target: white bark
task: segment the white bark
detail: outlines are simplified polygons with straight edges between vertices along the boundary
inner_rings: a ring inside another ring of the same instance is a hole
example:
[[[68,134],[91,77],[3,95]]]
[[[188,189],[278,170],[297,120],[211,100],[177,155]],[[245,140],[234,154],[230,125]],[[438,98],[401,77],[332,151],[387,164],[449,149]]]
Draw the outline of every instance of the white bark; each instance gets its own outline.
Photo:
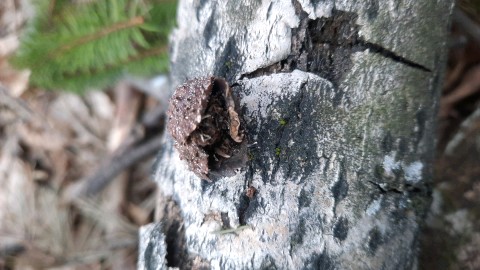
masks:
[[[285,0],[273,1],[233,0],[227,1],[179,1],[178,26],[172,36],[172,77],[174,86],[194,77],[212,75],[226,77],[239,99],[249,145],[248,152],[249,162],[231,177],[224,177],[210,183],[200,180],[180,161],[169,136],[165,138],[166,146],[159,158],[155,178],[164,197],[172,200],[181,214],[178,218],[184,223],[167,242],[178,241],[184,262],[166,265],[185,268],[206,265],[213,269],[411,269],[416,266],[417,234],[429,201],[427,184],[429,180],[433,146],[434,119],[444,61],[446,36],[452,1],[374,1],[293,1]],[[249,185],[257,189],[256,195],[251,199],[244,195]],[[144,258],[140,264],[144,267],[154,267],[154,262]],[[215,233],[229,228],[240,228],[232,233]],[[168,216],[162,203],[160,218]],[[316,37],[320,28],[325,34]]]

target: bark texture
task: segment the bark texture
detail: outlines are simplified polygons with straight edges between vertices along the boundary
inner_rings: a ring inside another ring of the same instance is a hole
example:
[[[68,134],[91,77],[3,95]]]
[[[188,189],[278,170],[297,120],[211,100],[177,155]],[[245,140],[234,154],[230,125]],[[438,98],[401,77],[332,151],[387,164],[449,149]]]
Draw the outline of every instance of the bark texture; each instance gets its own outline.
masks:
[[[453,1],[444,0],[424,1],[404,0],[372,1],[347,1],[281,0],[277,1],[235,0],[222,1],[198,0],[179,1],[178,27],[172,35],[171,66],[173,85],[177,86],[188,79],[213,75],[227,78],[239,100],[248,146],[240,155],[248,159],[247,165],[228,163],[230,172],[210,183],[201,180],[180,160],[169,136],[165,137],[165,147],[158,159],[155,175],[162,196],[158,218],[166,235],[165,246],[170,258],[176,255],[186,259],[179,261],[166,260],[166,265],[184,268],[244,269],[411,269],[416,267],[418,231],[429,203],[430,166],[434,147],[434,121],[445,57],[446,35]],[[139,266],[153,270],[162,261],[141,248]],[[176,222],[168,221],[173,212],[178,213]],[[166,257],[160,251],[156,257]]]

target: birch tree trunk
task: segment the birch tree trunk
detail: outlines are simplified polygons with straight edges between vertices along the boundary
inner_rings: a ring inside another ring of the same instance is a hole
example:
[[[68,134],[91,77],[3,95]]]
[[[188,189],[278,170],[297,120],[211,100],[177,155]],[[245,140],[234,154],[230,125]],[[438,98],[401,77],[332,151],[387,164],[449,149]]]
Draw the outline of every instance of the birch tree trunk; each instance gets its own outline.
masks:
[[[185,0],[179,2],[178,25],[172,36],[171,67],[173,85],[177,86],[188,79],[213,75],[226,78],[238,99],[249,146],[243,154],[248,160],[246,164],[227,176],[209,183],[196,177],[179,158],[170,136],[165,136],[165,146],[158,159],[154,175],[160,190],[158,223],[141,229],[139,268],[158,269],[170,266],[183,268],[246,269],[414,269],[417,262],[417,239],[420,226],[429,203],[429,185],[434,144],[435,116],[445,59],[446,38],[453,0],[416,1],[412,0],[319,1],[297,0],[260,1],[256,0]]]

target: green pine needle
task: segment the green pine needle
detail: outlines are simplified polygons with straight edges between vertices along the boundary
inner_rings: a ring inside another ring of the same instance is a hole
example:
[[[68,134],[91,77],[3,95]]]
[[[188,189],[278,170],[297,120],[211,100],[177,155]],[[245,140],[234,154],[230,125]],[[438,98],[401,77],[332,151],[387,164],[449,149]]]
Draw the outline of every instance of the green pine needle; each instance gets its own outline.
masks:
[[[168,71],[168,33],[175,23],[176,1],[134,0],[98,0],[80,4],[74,4],[69,0],[37,0],[37,15],[23,39],[17,54],[12,61],[19,68],[27,68],[31,70],[31,80],[32,84],[48,89],[62,89],[81,92],[93,87],[105,87],[112,84],[122,75],[126,73],[146,76]]]

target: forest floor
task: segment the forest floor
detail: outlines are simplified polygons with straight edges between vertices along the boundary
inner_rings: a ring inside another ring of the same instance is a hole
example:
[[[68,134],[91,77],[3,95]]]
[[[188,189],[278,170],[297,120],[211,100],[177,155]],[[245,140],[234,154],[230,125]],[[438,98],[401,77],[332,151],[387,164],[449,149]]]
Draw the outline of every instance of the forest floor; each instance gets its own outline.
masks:
[[[438,116],[437,149],[434,171],[433,187],[431,211],[427,215],[427,221],[421,239],[422,244],[420,262],[421,269],[480,269],[480,25],[478,9],[472,9],[472,4],[464,1],[459,3],[453,14],[451,34],[449,38],[449,55]]]
[[[137,255],[137,231],[139,227],[154,220],[156,199],[154,182],[150,178],[155,154],[161,146],[160,136],[163,130],[162,116],[165,110],[165,98],[147,94],[165,86],[165,78],[147,81],[122,81],[107,91],[93,90],[82,96],[66,92],[45,91],[29,85],[29,72],[14,70],[7,60],[19,46],[19,34],[33,11],[23,0],[0,0],[0,269],[36,269],[40,268],[77,269],[134,269]],[[479,18],[478,14],[456,8],[449,43],[449,57],[438,117],[437,150],[431,207],[421,239],[420,269],[480,269],[480,23],[470,18]]]
[[[150,91],[165,92],[166,76],[150,80],[129,79],[121,82],[106,91],[92,90],[82,96],[72,93],[39,89],[29,85],[29,72],[15,70],[7,61],[19,46],[19,35],[32,11],[25,0],[0,0],[0,269],[41,269],[50,268],[73,269],[135,269],[137,253],[138,227],[153,221],[156,198],[155,194],[156,186],[151,180],[152,164],[161,144],[164,108],[161,97],[144,94]]]

